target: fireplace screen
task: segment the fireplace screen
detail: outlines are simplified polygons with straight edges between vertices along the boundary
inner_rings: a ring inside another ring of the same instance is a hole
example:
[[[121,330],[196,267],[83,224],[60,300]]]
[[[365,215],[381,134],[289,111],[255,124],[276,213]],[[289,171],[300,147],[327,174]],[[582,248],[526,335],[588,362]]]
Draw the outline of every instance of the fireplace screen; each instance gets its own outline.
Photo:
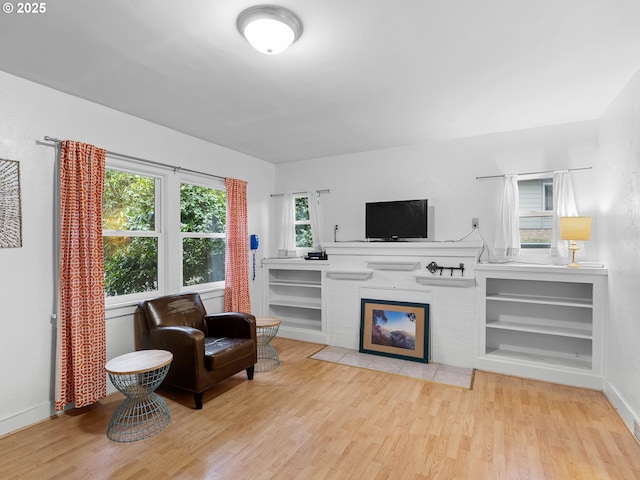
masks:
[[[361,299],[361,315],[360,352],[392,357],[424,363],[428,362],[429,305],[425,304],[369,299]]]

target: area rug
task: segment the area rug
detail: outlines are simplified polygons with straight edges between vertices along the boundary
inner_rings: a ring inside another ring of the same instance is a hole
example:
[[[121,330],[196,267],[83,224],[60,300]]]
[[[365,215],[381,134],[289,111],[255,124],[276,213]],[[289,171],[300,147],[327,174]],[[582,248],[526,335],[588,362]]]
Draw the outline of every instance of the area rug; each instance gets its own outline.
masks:
[[[427,364],[362,353],[355,350],[340,347],[328,346],[308,357],[312,359],[389,373],[468,389],[472,389],[474,369],[464,368],[442,364],[432,363]]]

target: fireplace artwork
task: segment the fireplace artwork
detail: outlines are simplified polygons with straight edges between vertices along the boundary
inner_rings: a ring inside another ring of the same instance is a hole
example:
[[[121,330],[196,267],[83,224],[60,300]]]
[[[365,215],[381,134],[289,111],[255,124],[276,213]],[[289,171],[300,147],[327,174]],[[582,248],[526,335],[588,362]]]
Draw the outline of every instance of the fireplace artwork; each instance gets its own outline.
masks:
[[[361,309],[360,352],[397,358],[424,363],[428,362],[429,305],[425,304],[371,299],[361,299]]]

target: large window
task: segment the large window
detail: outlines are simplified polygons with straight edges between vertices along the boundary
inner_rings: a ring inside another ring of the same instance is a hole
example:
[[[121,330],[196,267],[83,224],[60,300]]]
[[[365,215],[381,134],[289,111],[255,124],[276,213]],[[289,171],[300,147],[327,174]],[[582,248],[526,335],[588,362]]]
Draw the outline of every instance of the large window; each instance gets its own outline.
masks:
[[[134,168],[123,162],[112,160],[106,169],[103,215],[103,232],[105,271],[105,296],[113,303],[128,302],[148,297],[150,292],[161,294],[183,290],[198,290],[223,287],[225,275],[226,209],[226,194],[223,181],[201,176],[169,173],[165,170],[152,167]]]
[[[182,270],[183,286],[191,286],[224,281],[225,275],[226,192],[205,186],[184,183],[180,184],[180,228],[182,239]]]
[[[518,181],[520,212],[520,234],[521,248],[550,248],[552,239],[553,213],[554,206],[553,201],[553,178],[534,178],[532,179],[524,179]]]
[[[103,232],[105,275],[105,293],[107,297],[125,295],[158,290],[158,268],[159,234],[156,222],[157,200],[159,192],[159,180],[153,177],[117,170],[107,169],[105,175],[105,184],[103,214]]]

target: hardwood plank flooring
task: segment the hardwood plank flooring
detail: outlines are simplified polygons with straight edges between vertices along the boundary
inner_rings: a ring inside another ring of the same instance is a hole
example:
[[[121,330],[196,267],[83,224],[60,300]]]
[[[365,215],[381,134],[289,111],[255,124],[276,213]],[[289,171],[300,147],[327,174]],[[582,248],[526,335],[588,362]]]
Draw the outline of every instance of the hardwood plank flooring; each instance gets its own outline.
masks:
[[[258,480],[385,479],[640,479],[640,447],[601,392],[586,390],[476,371],[472,391],[411,378],[309,359],[322,346],[277,337],[272,343],[279,352],[283,364],[276,371],[257,373],[251,382],[241,373],[205,393],[203,410],[195,411],[190,394],[162,388],[157,391],[166,399],[172,416],[171,424],[158,435],[139,442],[117,443],[105,437],[109,418],[123,397],[117,393],[93,406],[69,412],[0,438],[0,474],[3,479],[254,479]]]

